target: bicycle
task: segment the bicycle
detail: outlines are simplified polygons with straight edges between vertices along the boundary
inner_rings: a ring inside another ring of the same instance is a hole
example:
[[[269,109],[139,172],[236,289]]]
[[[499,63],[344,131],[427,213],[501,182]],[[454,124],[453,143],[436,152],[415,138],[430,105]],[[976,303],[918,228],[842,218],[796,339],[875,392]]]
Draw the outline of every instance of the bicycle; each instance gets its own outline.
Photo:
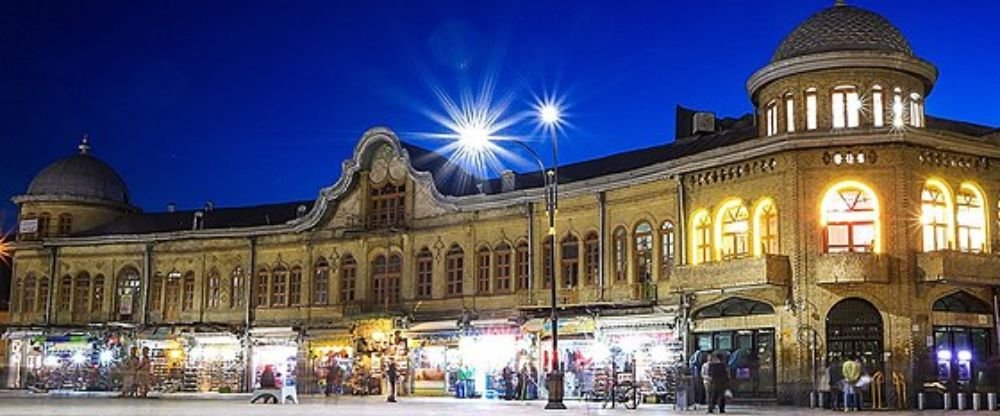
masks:
[[[636,409],[641,399],[641,393],[636,385],[630,382],[614,385],[610,394],[606,394],[601,408],[607,408],[609,403],[613,409],[618,402],[624,405],[626,409],[632,410]]]

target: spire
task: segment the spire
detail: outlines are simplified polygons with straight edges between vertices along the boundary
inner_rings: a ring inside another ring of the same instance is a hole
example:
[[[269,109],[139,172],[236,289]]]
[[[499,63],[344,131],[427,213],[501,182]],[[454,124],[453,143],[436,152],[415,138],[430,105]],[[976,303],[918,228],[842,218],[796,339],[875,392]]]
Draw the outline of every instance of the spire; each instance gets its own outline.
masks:
[[[84,133],[81,139],[81,140],[80,144],[76,147],[79,149],[80,154],[87,155],[90,149],[89,140],[89,135],[85,133]]]

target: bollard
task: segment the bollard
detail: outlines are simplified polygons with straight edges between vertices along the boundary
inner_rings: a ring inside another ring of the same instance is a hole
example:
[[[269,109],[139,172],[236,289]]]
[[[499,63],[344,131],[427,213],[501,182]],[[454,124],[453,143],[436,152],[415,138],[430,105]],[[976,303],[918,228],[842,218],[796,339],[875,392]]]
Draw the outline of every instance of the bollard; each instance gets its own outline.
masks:
[[[987,409],[991,411],[996,411],[997,409],[997,394],[992,392],[987,394],[987,405],[988,403]]]
[[[823,392],[822,392],[818,395],[819,398],[818,408],[825,409],[826,407],[827,395]]]
[[[925,410],[925,393],[923,392],[919,392],[918,395],[918,402],[917,404],[918,410]]]
[[[972,410],[978,411],[981,410],[981,394],[977,392],[972,394]]]
[[[943,393],[943,409],[947,410],[951,410],[952,408],[952,397],[951,393]]]
[[[815,391],[810,391],[809,398],[809,407],[812,408],[816,408],[817,406],[818,399],[817,398],[817,392]]]
[[[957,396],[958,406],[958,410],[966,410],[967,406],[968,397],[967,393],[958,393]]]

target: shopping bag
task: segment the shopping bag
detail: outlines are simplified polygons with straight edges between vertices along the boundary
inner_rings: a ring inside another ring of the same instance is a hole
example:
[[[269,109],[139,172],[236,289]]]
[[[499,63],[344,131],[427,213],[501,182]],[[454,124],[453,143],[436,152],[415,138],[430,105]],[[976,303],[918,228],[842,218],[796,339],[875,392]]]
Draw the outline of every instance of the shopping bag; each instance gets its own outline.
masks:
[[[733,398],[733,394],[731,390],[730,389],[726,389],[725,393],[725,397],[728,399],[729,399]]]

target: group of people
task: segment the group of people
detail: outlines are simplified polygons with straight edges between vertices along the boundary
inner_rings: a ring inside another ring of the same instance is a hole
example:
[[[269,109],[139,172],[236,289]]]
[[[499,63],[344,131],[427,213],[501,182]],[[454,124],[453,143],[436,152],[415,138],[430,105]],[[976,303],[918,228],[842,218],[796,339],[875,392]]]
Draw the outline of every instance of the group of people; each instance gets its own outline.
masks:
[[[700,373],[700,377],[704,386],[706,402],[708,403],[708,413],[714,413],[716,408],[718,408],[719,413],[726,413],[726,404],[727,398],[731,397],[729,369],[726,360],[725,352],[718,351],[709,355],[705,361],[701,364]]]
[[[149,392],[152,380],[150,351],[148,347],[141,348],[141,356],[138,347],[132,347],[128,357],[121,368],[123,384],[122,387],[121,397],[146,397]]]
[[[501,377],[505,393],[503,397],[504,400],[531,400],[537,397],[537,385],[538,369],[533,365],[529,366],[526,362],[522,367],[520,371],[516,371],[512,366],[508,365],[503,368],[501,372]]]

